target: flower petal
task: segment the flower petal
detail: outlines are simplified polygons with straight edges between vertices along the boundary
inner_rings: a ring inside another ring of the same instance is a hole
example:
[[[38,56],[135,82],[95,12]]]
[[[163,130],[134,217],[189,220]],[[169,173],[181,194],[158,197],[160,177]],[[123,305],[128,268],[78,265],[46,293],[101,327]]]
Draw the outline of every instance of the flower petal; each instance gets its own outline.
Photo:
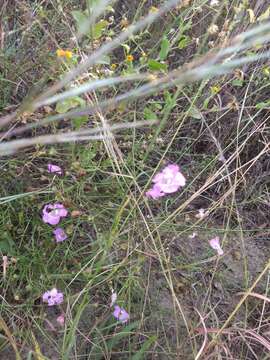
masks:
[[[59,175],[62,175],[63,172],[61,167],[57,166],[58,165],[50,164],[49,162],[48,167],[48,172],[51,173],[55,173]]]
[[[56,242],[62,242],[67,239],[67,235],[63,229],[61,228],[57,228],[53,231],[54,237],[55,235]]]
[[[224,252],[220,245],[220,240],[218,236],[216,236],[216,237],[210,240],[209,241],[210,246],[215,250],[216,250],[218,255],[221,256],[225,253]]]

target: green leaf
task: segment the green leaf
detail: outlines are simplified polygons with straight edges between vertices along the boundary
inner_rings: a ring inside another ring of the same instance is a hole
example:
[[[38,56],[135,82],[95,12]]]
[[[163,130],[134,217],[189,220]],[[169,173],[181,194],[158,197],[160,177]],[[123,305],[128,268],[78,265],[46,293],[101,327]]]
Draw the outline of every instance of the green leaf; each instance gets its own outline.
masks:
[[[176,104],[176,99],[171,95],[169,91],[165,91],[164,94],[165,105],[164,110],[167,109],[171,109],[176,106],[177,102]]]
[[[144,118],[147,120],[157,120],[158,118],[156,114],[149,108],[144,108]]]
[[[161,72],[167,71],[167,65],[163,63],[161,63],[153,59],[149,59],[148,64],[149,70],[156,71],[163,71]]]
[[[88,31],[89,25],[88,26],[89,21],[89,17],[83,12],[78,10],[75,10],[71,12],[71,13],[76,23],[76,25],[77,29],[80,34],[84,34]]]
[[[242,87],[243,85],[243,80],[239,79],[235,79],[232,81],[232,85],[238,87]]]
[[[100,0],[87,0],[88,7],[90,7],[90,8],[97,5]]]
[[[4,232],[1,234],[0,247],[0,252],[4,254],[10,255],[14,255],[15,252],[14,249],[15,244],[11,236],[8,232]]]
[[[86,115],[82,115],[84,116],[80,116],[72,119],[73,126],[74,126],[76,130],[78,129],[88,121],[88,116]]]
[[[192,107],[189,111],[189,116],[196,119],[201,119],[202,117],[200,112],[196,107]]]
[[[110,351],[114,348],[116,348],[119,343],[124,340],[130,338],[131,335],[134,334],[133,330],[138,328],[139,324],[139,320],[126,326],[119,331],[121,332],[115,332],[114,336],[108,341],[104,344],[104,336],[101,332],[100,337],[101,338],[97,338],[97,337],[93,339],[93,345],[91,349],[90,356],[89,358],[94,358],[92,359],[99,360],[104,359],[104,348],[103,350],[104,345],[106,346],[106,351]],[[113,327],[115,327],[115,324],[113,324]],[[103,331],[104,333],[104,328]]]
[[[166,59],[170,49],[170,43],[168,39],[164,36],[161,43],[161,47],[159,55],[160,60],[162,61]]]
[[[270,100],[267,100],[269,101],[257,103],[256,105],[256,109],[260,109],[269,108],[270,106]]]
[[[85,106],[85,100],[84,100],[78,96],[73,96],[75,97],[71,97],[57,103],[56,106],[56,111],[59,113],[65,113],[69,110],[76,107],[81,106]]]
[[[106,11],[109,12],[115,13],[115,12],[114,8],[110,5],[107,5],[106,7]]]
[[[179,25],[180,36],[181,35],[182,35],[187,31],[191,29],[192,25],[192,20],[191,18],[188,22],[184,22],[186,21],[180,18]]]
[[[137,320],[136,322],[130,323],[130,324],[125,326],[119,333],[115,333],[113,338],[107,342],[107,348],[110,349],[111,349],[117,345],[122,339],[127,338],[128,338],[133,330],[138,328],[139,324],[139,323]]]
[[[95,40],[100,38],[101,37],[103,33],[106,29],[109,24],[109,22],[105,20],[101,20],[93,26],[90,35],[90,37]]]
[[[163,106],[162,108],[162,105],[159,103],[156,102],[152,104],[154,106],[152,107],[158,110],[162,110]]]
[[[157,339],[157,336],[151,336],[148,340],[144,342],[141,348],[136,354],[132,356],[131,360],[140,360],[145,358],[145,353],[150,347]]]
[[[184,49],[183,48],[187,47],[190,41],[190,40],[189,36],[184,35],[183,34],[180,38],[178,45],[179,50],[180,49]]]

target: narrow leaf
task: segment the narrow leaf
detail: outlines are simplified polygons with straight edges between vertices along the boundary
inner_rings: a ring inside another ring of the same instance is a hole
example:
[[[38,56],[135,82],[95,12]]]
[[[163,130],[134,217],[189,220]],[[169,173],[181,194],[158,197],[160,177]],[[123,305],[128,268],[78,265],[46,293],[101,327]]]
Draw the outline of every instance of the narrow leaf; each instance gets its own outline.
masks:
[[[148,62],[148,66],[150,70],[155,71],[163,71],[161,72],[167,71],[167,65],[163,63],[161,63],[153,59],[150,59]]]
[[[159,55],[160,60],[162,61],[166,59],[170,49],[170,43],[168,39],[164,36],[161,43],[161,47]]]
[[[137,360],[144,359],[145,357],[145,353],[150,347],[157,339],[157,337],[156,336],[152,336],[146,341],[144,343],[140,350],[133,356],[132,356],[131,360]]]

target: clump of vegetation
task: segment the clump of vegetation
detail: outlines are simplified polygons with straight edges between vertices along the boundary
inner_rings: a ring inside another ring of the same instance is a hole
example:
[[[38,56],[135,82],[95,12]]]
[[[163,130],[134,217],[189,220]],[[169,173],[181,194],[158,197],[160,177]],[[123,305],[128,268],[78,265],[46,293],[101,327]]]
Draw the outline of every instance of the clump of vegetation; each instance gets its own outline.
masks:
[[[0,151],[1,177],[0,246],[1,272],[0,353],[2,359],[197,359],[268,359],[270,349],[269,328],[269,203],[269,76],[270,7],[265,3],[250,0],[128,1],[91,0],[23,1],[11,3],[4,0],[1,10],[0,43],[0,122],[1,132]]]

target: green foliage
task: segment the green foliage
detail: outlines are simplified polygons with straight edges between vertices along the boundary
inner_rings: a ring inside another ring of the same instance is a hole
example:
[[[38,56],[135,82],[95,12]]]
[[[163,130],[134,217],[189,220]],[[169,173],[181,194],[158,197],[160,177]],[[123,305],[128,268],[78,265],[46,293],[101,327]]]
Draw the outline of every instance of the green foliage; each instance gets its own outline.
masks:
[[[144,342],[141,348],[136,354],[132,356],[131,360],[140,360],[145,358],[145,354],[148,349],[152,346],[157,339],[157,336],[152,336]]]
[[[149,70],[153,71],[166,72],[168,68],[166,64],[160,62],[153,59],[149,59],[148,62],[148,66]]]
[[[153,112],[150,108],[146,107],[144,110],[144,118],[147,120],[157,120],[158,118],[154,111]]]
[[[67,112],[71,109],[77,108],[78,106],[83,107],[86,105],[85,100],[78,96],[73,96],[75,97],[70,97],[64,100],[57,103],[56,107],[56,111],[59,113],[63,114]],[[73,126],[77,129],[78,129],[85,124],[88,120],[88,116],[86,115],[81,115],[83,116],[78,116],[73,118],[72,120]]]
[[[266,101],[257,103],[256,106],[257,109],[269,109],[270,107],[270,100],[268,100]]]
[[[88,36],[88,38],[93,39],[91,40],[96,40],[100,38],[106,30],[109,24],[107,20],[101,20],[96,23],[90,28],[89,27],[89,21],[90,17],[87,11],[74,10],[73,12],[72,10],[72,15],[76,23],[76,26],[79,33]]]
[[[236,87],[242,87],[244,83],[244,81],[240,79],[236,79],[232,80],[232,85]]]
[[[179,40],[178,45],[178,47],[179,49],[183,49],[189,45],[190,40],[189,36],[183,35],[182,35]]]
[[[77,107],[80,106],[82,107],[85,106],[85,100],[84,100],[78,96],[73,96],[75,97],[70,97],[57,103],[56,107],[56,111],[59,113],[65,113],[69,110]]]
[[[86,34],[89,30],[88,21],[89,23],[89,17],[86,12],[85,12],[78,10],[74,10],[73,12],[72,10],[72,15],[76,23],[76,25],[77,29],[80,34]]]
[[[0,238],[0,252],[7,255],[14,255],[15,253],[15,244],[13,239],[12,238],[11,234],[7,231],[3,232],[2,231]]]
[[[137,329],[139,325],[139,322],[133,322],[125,326],[109,340],[106,343],[106,349],[110,352],[117,348],[117,346],[120,346],[121,342],[128,339],[134,332],[133,331]],[[92,355],[96,360],[103,359],[104,349],[103,350],[104,344],[104,339],[100,338],[100,334],[99,336],[98,332],[96,338],[94,338],[95,344],[92,349],[91,352]],[[103,329],[103,333],[108,333],[112,329],[113,325],[111,325]]]
[[[109,25],[108,21],[104,20],[101,20],[93,26],[90,33],[90,37],[94,40],[96,40],[100,38],[103,34],[107,28],[108,24]]]
[[[159,57],[161,61],[167,60],[166,59],[170,50],[170,43],[166,36],[164,36],[161,42],[161,48],[159,53]]]

